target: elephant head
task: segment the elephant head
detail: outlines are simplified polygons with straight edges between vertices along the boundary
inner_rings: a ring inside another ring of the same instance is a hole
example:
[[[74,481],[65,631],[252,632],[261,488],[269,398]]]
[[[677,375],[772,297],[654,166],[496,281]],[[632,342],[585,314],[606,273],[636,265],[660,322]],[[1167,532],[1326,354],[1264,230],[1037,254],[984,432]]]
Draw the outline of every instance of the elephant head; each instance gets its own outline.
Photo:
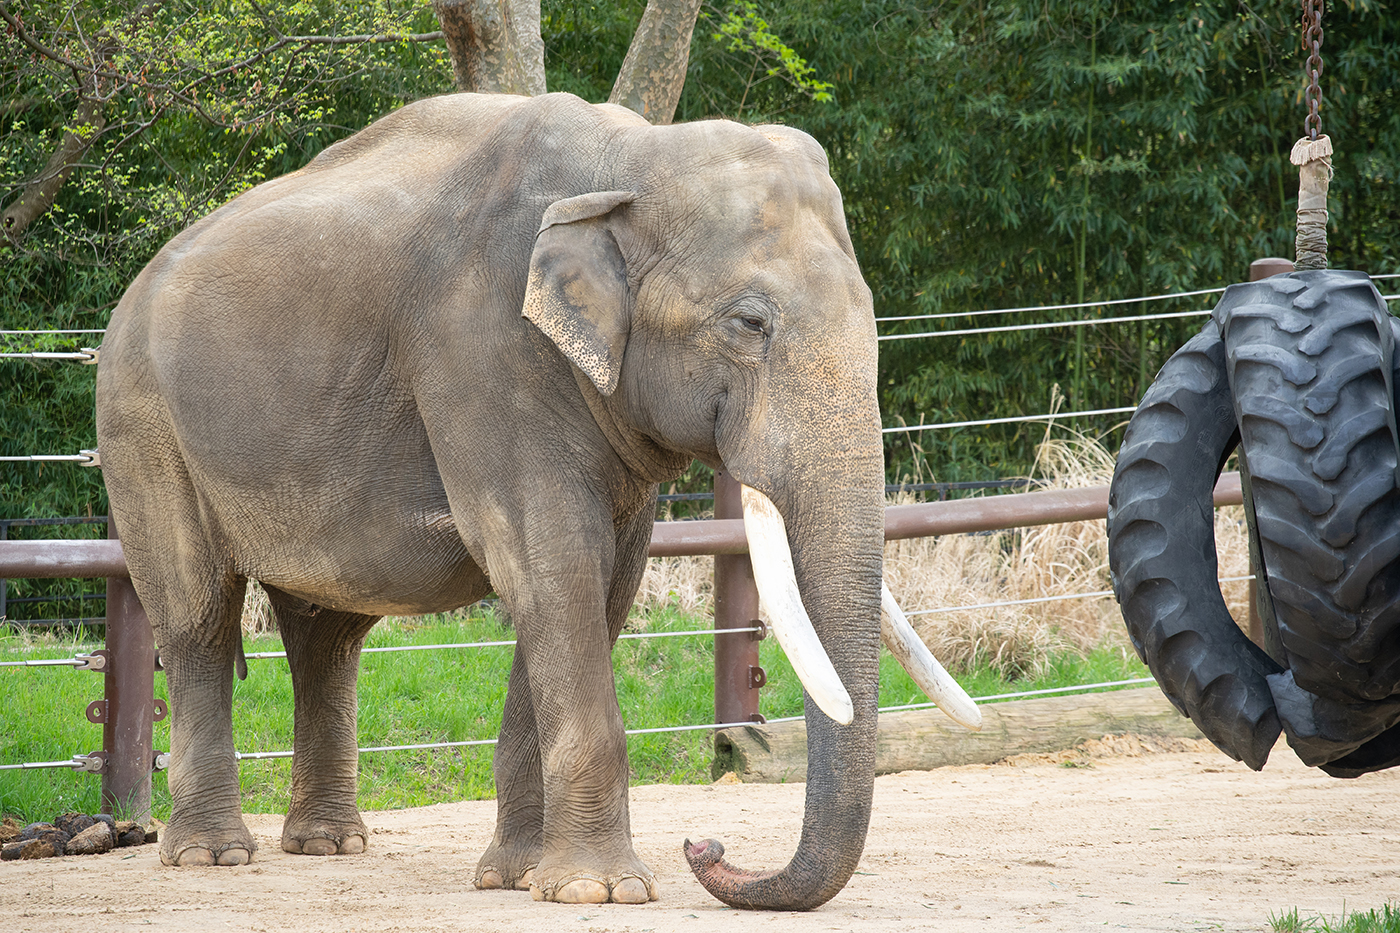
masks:
[[[839,892],[854,871],[864,845],[873,789],[883,530],[883,458],[876,391],[877,349],[871,294],[861,276],[823,151],[809,136],[789,129],[711,122],[664,128],[660,144],[665,151],[644,168],[619,160],[609,187],[556,201],[545,211],[531,260],[524,313],[576,367],[579,383],[597,420],[633,471],[655,480],[669,477],[694,458],[728,471],[743,484],[756,576],[771,616],[796,593],[811,620],[783,642],[805,680],[809,746],[806,816],[797,854],[781,871],[753,875],[722,862],[719,843],[687,844],[686,854],[701,883],[724,902],[740,907],[796,909],[814,908]],[[783,551],[790,544],[790,570],[770,584],[774,527]]]

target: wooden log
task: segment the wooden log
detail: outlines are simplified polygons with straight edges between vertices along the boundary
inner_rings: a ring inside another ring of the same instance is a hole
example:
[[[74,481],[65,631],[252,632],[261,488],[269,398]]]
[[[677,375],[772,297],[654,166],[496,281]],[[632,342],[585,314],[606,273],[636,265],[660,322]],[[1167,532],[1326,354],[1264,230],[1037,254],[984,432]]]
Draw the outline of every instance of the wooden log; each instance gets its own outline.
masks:
[[[983,731],[972,734],[935,709],[915,710],[880,715],[875,772],[881,774],[965,764],[991,763],[1016,754],[1059,751],[1108,734],[1130,732],[1147,735],[1201,738],[1202,734],[1167,701],[1156,686],[1118,691],[983,704]],[[732,771],[745,783],[805,782],[807,759],[805,722],[796,721],[730,728],[716,732],[712,772],[715,778]]]

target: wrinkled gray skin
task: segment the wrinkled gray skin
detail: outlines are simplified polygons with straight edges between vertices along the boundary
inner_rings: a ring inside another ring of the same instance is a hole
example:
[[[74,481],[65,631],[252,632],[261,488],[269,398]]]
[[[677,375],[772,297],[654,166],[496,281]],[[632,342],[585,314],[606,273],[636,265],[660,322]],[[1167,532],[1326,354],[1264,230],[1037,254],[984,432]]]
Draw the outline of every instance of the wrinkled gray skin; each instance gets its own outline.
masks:
[[[657,127],[622,109],[572,98],[456,95],[414,103],[327,150],[303,170],[257,187],[174,238],[140,275],[112,315],[97,376],[98,434],[108,492],[134,582],[153,623],[171,691],[173,809],[161,856],[172,865],[243,864],[256,848],[240,814],[230,699],[246,579],[266,585],[288,653],[295,694],[293,790],[281,845],[291,853],[358,853],[368,840],[356,803],[356,677],[361,643],[378,616],[443,611],[498,592],[519,632],[495,766],[499,801],[496,837],[478,865],[477,885],[528,888],[551,900],[654,899],[654,878],[630,845],[626,746],[609,656],[643,573],[658,482],[673,478],[694,458],[725,469],[772,498],[788,522],[798,581],[818,633],[855,702],[855,723],[839,727],[808,702],[810,766],[804,833],[792,866],[760,877],[714,865],[701,878],[724,899],[747,906],[805,908],[825,902],[847,882],[863,847],[872,791],[881,560],[882,481],[873,314],[821,147],[797,130],[713,122]]]

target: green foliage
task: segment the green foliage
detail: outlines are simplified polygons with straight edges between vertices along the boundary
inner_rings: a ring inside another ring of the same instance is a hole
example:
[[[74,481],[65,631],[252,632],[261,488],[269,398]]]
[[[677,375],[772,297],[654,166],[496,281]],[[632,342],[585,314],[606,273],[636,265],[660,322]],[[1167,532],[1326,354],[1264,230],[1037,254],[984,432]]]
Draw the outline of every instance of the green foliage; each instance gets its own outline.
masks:
[[[0,239],[0,330],[102,328],[126,286],[167,238],[247,188],[305,164],[324,147],[412,99],[451,89],[445,47],[404,41],[320,41],[327,37],[383,37],[435,29],[431,10],[424,5],[300,3],[271,7],[243,0],[206,5],[122,1],[102,4],[30,3],[0,9],[17,19],[32,45],[13,27],[0,32],[0,201],[13,208],[30,182],[44,175],[49,158],[71,128],[87,145],[53,207],[10,239]],[[96,445],[92,417],[92,369],[69,363],[0,361],[0,455],[68,453]],[[103,513],[106,505],[99,474],[62,464],[42,466],[5,464],[0,473],[0,517],[23,517]],[[0,351],[75,348],[101,338],[2,335]],[[73,116],[94,93],[105,99],[100,120],[76,125]]]
[[[835,86],[835,107],[799,102],[780,115],[826,145],[878,316],[944,313],[1146,295],[1224,285],[1244,278],[1249,261],[1264,255],[1290,255],[1297,175],[1286,160],[1303,118],[1295,6],[1278,0],[1245,8],[1226,3],[990,2],[916,7],[878,0],[798,0],[767,12],[773,28]],[[881,352],[882,404],[889,425],[1047,412],[1053,385],[1064,387],[1068,410],[1132,405],[1158,367],[1199,325],[1189,320],[885,342]],[[1333,191],[1332,265],[1378,272],[1400,271],[1400,244],[1394,220],[1400,210],[1400,19],[1377,3],[1330,6],[1327,16],[1324,128],[1339,149]],[[887,451],[891,473],[946,481],[1025,473],[1038,430],[1010,427],[924,434],[917,449],[895,434]],[[1208,309],[1209,297],[1139,306],[1038,313],[1011,318],[934,320],[881,325],[885,333],[949,330],[976,325]]]
[[[547,86],[550,91],[569,92],[595,103],[607,100],[645,7],[645,0],[615,0],[605,3],[582,0],[541,0],[541,33],[544,44]]]
[[[1286,156],[1302,129],[1301,66],[1295,5],[1279,0],[1259,4],[1002,0],[917,7],[886,0],[715,0],[702,8],[677,119],[781,120],[811,132],[828,150],[857,252],[881,318],[1117,298],[1225,285],[1243,278],[1252,258],[1290,254],[1297,177]],[[286,37],[403,34],[435,28],[428,5],[298,3],[276,8],[241,0],[212,3],[67,5],[44,0],[13,14],[59,55],[104,61],[105,123],[51,210],[14,244],[0,246],[0,328],[101,327],[126,284],[170,234],[258,180],[304,165],[322,148],[405,101],[451,88],[442,43],[313,44]],[[1054,386],[1062,387],[1066,409],[1127,406],[1138,398],[1159,366],[1199,325],[1189,318],[1080,328],[900,340],[881,344],[881,400],[888,426],[1049,411]],[[1390,3],[1354,0],[1327,9],[1323,125],[1338,149],[1332,192],[1332,265],[1381,273],[1400,269],[1400,21]],[[69,128],[90,134],[75,122],[84,87],[71,70],[23,45],[12,30],[0,37],[0,197],[9,205]],[[91,445],[90,369],[68,363],[1,364],[0,448],[5,454],[67,452]],[[644,7],[643,1],[545,0],[542,15],[549,85],[605,101]],[[1028,473],[1039,428],[1006,426],[888,436],[889,479],[974,480]],[[0,475],[0,516],[75,514],[105,508],[97,475],[73,467],[5,466]],[[959,329],[972,325],[1205,310],[1211,297],[1148,304],[881,324],[886,334]],[[4,341],[7,350],[37,345],[25,338]]]
[[[1377,910],[1347,913],[1345,906],[1336,924],[1320,915],[1301,917],[1296,907],[1276,915],[1271,912],[1269,917],[1270,929],[1275,933],[1400,933],[1400,906],[1387,903]]]
[[[761,66],[765,78],[783,77],[792,87],[810,95],[814,101],[827,102],[833,100],[831,93],[832,84],[813,77],[815,69],[771,31],[768,22],[758,15],[756,4],[741,0],[717,16],[707,11],[701,14],[706,22],[713,20],[717,30],[710,37],[723,45],[725,51],[752,59],[749,77],[742,96],[731,118],[740,119],[748,95]]]

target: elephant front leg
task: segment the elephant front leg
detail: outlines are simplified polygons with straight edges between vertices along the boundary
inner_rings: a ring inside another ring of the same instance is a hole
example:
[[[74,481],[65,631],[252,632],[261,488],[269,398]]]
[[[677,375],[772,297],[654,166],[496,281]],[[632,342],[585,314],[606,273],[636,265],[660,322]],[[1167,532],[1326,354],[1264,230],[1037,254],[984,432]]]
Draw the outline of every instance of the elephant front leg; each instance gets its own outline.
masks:
[[[546,802],[543,830],[543,853],[531,890],[536,899],[583,903],[606,902],[637,904],[657,899],[654,874],[632,849],[628,803],[629,766],[625,732],[616,694],[611,651],[626,621],[645,567],[655,501],[652,497],[627,522],[614,529],[614,560],[605,595],[576,626],[573,643],[561,642],[557,631],[545,631],[542,639],[531,638],[532,657],[541,657],[545,663],[528,670],[542,753],[541,768]]]
[[[291,801],[282,832],[282,848],[289,853],[315,855],[358,854],[366,848],[368,832],[356,806],[358,760],[356,683],[361,644],[377,618],[308,607],[291,607],[285,602],[273,600],[292,675],[294,703],[294,739]]]
[[[524,649],[518,649],[514,656],[501,732],[493,763],[499,811],[494,839],[479,863],[474,884],[480,889],[532,889],[546,897],[546,888],[531,887],[544,851],[545,793],[539,734]],[[655,502],[649,502],[617,535],[614,569],[605,607],[608,645],[612,646],[623,628],[643,572],[651,533]],[[623,869],[603,872],[604,882],[592,876],[554,884],[555,900],[644,902],[656,896],[651,871],[632,854],[629,837]],[[626,777],[628,770],[624,735],[619,766],[623,779],[621,818],[626,821]],[[610,657],[605,679],[612,683]],[[622,731],[619,712],[617,728]]]
[[[656,897],[654,874],[633,852],[627,804],[627,763],[625,739],[606,649],[601,664],[585,674],[576,666],[561,684],[556,673],[542,675],[553,686],[544,705],[536,700],[539,679],[531,676],[519,648],[512,669],[504,720],[494,763],[498,802],[498,822],[492,843],[479,862],[475,882],[477,888],[530,890],[536,899],[570,903],[643,903]],[[545,705],[548,726],[541,730],[535,718]],[[561,658],[573,652],[555,652]]]
[[[535,705],[541,720],[541,755],[545,802],[542,855],[530,888],[535,899],[571,903],[643,903],[656,898],[654,874],[633,851],[628,808],[628,767],[625,736],[613,684],[610,663],[583,681],[569,685],[551,705],[551,716],[540,715],[540,702]]]
[[[491,844],[479,861],[474,882],[478,889],[502,889],[529,890],[543,850],[544,793],[538,737],[523,652],[516,650],[510,675],[502,726],[493,761],[498,807],[496,830]]]

